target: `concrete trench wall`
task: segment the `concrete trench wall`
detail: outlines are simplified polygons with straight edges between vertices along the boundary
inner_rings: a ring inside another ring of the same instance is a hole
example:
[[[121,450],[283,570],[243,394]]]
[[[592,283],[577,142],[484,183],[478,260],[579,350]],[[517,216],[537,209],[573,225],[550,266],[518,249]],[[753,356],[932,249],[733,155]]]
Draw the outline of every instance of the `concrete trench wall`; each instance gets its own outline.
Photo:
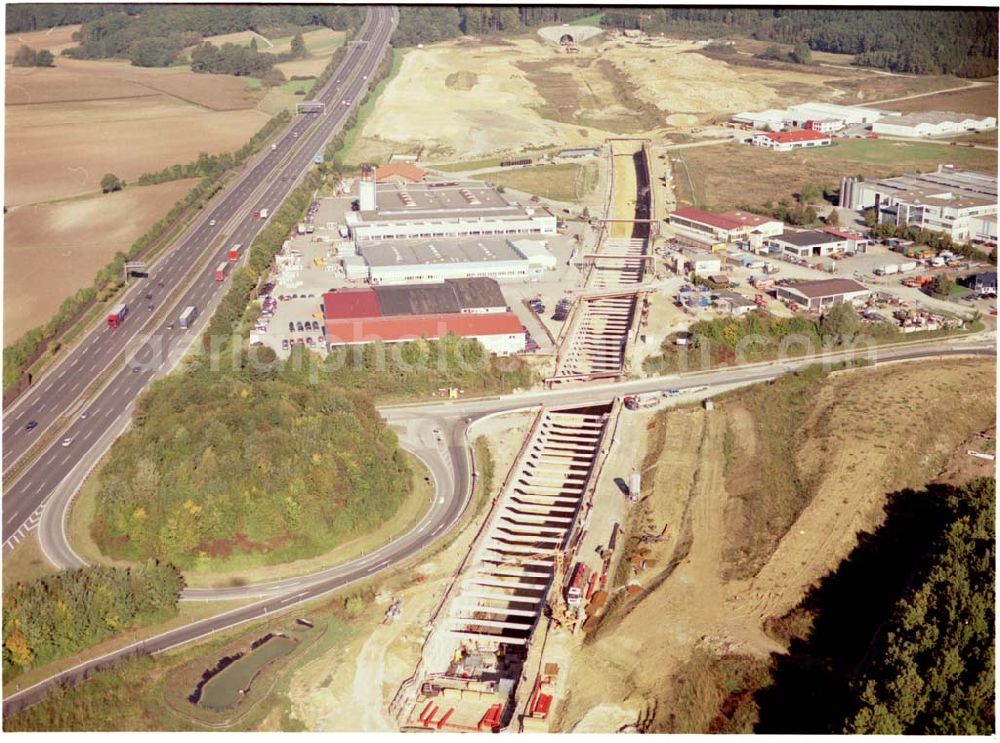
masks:
[[[605,440],[612,405],[605,405],[590,410],[541,410],[533,427],[462,570],[456,578],[436,618],[416,675],[409,685],[408,702],[396,711],[404,725],[413,724],[414,710],[427,703],[420,690],[425,682],[460,685],[469,688],[484,681],[449,675],[453,660],[463,647],[486,653],[515,647],[526,653],[546,606],[550,590],[562,590],[554,584],[556,552],[566,549],[592,489],[594,475],[607,448]],[[506,682],[516,687],[521,678],[519,671]],[[509,703],[494,696],[493,703]],[[489,682],[499,682],[493,673]]]

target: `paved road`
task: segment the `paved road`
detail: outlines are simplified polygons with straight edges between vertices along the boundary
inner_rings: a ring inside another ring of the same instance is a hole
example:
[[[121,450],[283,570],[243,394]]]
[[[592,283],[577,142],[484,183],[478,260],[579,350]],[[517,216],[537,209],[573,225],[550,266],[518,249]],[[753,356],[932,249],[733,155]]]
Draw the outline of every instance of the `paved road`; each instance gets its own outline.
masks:
[[[340,127],[363,94],[371,75],[384,55],[396,19],[393,8],[374,5],[341,65],[317,98],[328,104],[325,114],[298,114],[285,132],[275,141],[276,149],[266,151],[205,212],[180,239],[125,296],[132,312],[121,327],[111,330],[101,323],[4,413],[3,442],[4,493],[2,535],[6,551],[12,539],[32,526],[44,502],[91,451],[95,443],[127,413],[134,400],[154,377],[170,369],[208,321],[212,308],[228,289],[228,282],[214,281],[214,267],[225,259],[230,244],[241,243],[245,251],[266,222],[250,216],[261,208],[276,209],[309,169],[313,158]],[[43,434],[48,434],[49,445],[8,485],[12,468]],[[191,304],[199,308],[200,322],[188,332],[173,327],[180,309]],[[112,376],[102,389],[84,401],[80,395],[107,371]],[[29,420],[37,421],[37,429],[24,430]],[[193,268],[197,275],[188,286],[186,277]]]
[[[429,405],[396,406],[381,408],[388,421],[402,432],[402,441],[427,463],[433,475],[438,495],[430,511],[414,530],[373,553],[317,575],[253,586],[184,593],[189,599],[234,598],[261,595],[265,597],[252,604],[159,635],[102,656],[40,682],[4,699],[4,716],[37,702],[53,684],[79,679],[95,669],[106,667],[137,654],[156,654],[212,634],[307,602],[377,573],[411,557],[446,533],[463,513],[473,487],[472,461],[468,445],[475,422],[493,414],[540,405],[568,406],[609,400],[617,395],[677,387],[689,389],[706,385],[708,389],[683,393],[677,400],[683,402],[737,386],[771,379],[815,363],[817,359],[801,359],[610,384],[584,385],[561,390],[515,394],[494,398]],[[995,355],[995,333],[919,343],[878,350],[874,362],[884,363],[960,354]],[[824,357],[831,363],[846,356],[842,353]]]

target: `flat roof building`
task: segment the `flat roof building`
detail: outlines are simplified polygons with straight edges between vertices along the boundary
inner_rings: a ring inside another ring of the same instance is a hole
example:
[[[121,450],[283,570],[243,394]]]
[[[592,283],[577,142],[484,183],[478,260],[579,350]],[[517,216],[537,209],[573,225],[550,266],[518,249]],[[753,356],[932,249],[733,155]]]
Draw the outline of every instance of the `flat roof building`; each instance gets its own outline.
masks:
[[[768,245],[776,247],[786,254],[802,257],[814,257],[826,256],[836,253],[858,252],[851,244],[857,242],[843,234],[824,230],[805,230],[807,231],[785,232],[768,240]]]
[[[499,355],[507,355],[524,351],[526,338],[524,329],[516,315],[509,312],[483,314],[445,314],[390,316],[366,318],[327,319],[325,339],[329,348],[381,342],[390,344],[424,339],[437,340],[450,334],[455,336],[479,341],[489,352]]]
[[[363,178],[360,184],[359,210],[346,213],[345,218],[355,241],[421,239],[451,237],[472,237],[515,234],[556,234],[556,217],[541,207],[526,207],[510,200],[486,183],[473,181],[430,183],[376,183],[369,185]]]
[[[541,276],[547,270],[554,267],[553,263],[544,259],[542,252],[533,248],[529,256],[517,247],[520,242],[503,237],[480,237],[472,239],[397,240],[366,241],[358,244],[358,252],[368,267],[368,280],[373,285],[436,281],[449,279],[482,277],[500,280],[515,280]],[[552,255],[542,248],[545,254]]]
[[[718,214],[691,207],[685,207],[669,213],[669,224],[681,235],[705,243],[729,242],[747,239],[754,232],[764,236],[779,234],[785,229],[782,221],[773,218],[737,210]]]
[[[327,330],[326,339],[329,346],[352,345],[381,341],[386,343],[403,342],[423,337],[437,339],[449,334],[478,339],[491,353],[506,354],[523,351],[525,342],[523,327],[509,308],[498,284],[490,279],[460,279],[431,284],[335,290],[323,294],[323,310]],[[464,318],[488,318],[466,322]]]
[[[812,281],[797,282],[793,284],[779,285],[776,289],[778,299],[793,302],[810,310],[818,311],[839,303],[848,302],[853,303],[866,299],[870,294],[870,290],[864,285],[852,279],[837,278]]]
[[[813,130],[802,130],[800,131],[765,132],[754,135],[750,143],[755,146],[764,147],[781,152],[802,148],[832,145],[831,135]]]
[[[323,294],[323,312],[328,319],[346,319],[391,316],[433,314],[506,312],[509,308],[497,281],[485,278],[447,280],[440,283],[382,287],[337,289]]]
[[[992,129],[996,128],[997,122],[995,117],[951,112],[931,111],[919,113],[911,113],[878,121],[872,125],[872,131],[878,134],[907,137],[931,137]]]
[[[842,178],[839,206],[856,210],[875,208],[879,222],[913,226],[950,235],[953,240],[963,242],[978,239],[977,233],[983,229],[982,217],[997,215],[997,178],[986,174],[958,170],[943,164],[936,172],[911,174],[893,178],[861,181],[853,177]]]

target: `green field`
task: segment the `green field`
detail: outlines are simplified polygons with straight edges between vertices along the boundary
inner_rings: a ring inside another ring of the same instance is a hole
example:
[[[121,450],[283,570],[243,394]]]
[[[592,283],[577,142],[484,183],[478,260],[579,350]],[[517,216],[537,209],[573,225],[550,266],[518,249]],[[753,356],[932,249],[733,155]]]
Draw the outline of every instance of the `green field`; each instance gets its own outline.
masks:
[[[817,148],[806,152],[798,151],[794,153],[807,157],[841,160],[879,165],[896,166],[906,170],[923,168],[929,163],[949,163],[976,170],[995,172],[997,163],[997,156],[995,152],[927,142],[904,142],[884,140],[854,139],[837,139],[832,147]]]
[[[590,193],[596,186],[598,178],[598,170],[596,164],[591,163],[583,165],[574,163],[561,164],[485,172],[477,177],[495,184],[559,201],[572,202],[578,201]]]

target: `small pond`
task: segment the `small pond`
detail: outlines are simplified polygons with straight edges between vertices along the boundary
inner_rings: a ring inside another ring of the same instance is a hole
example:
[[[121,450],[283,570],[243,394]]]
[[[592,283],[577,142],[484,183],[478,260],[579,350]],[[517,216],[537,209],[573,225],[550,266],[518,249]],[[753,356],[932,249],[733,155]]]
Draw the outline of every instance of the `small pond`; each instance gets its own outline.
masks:
[[[190,697],[190,701],[203,707],[217,711],[225,711],[232,708],[248,693],[255,678],[262,669],[270,663],[290,653],[298,644],[297,640],[281,635],[269,635],[254,643],[248,652],[222,659],[214,668],[204,674],[196,690]]]

